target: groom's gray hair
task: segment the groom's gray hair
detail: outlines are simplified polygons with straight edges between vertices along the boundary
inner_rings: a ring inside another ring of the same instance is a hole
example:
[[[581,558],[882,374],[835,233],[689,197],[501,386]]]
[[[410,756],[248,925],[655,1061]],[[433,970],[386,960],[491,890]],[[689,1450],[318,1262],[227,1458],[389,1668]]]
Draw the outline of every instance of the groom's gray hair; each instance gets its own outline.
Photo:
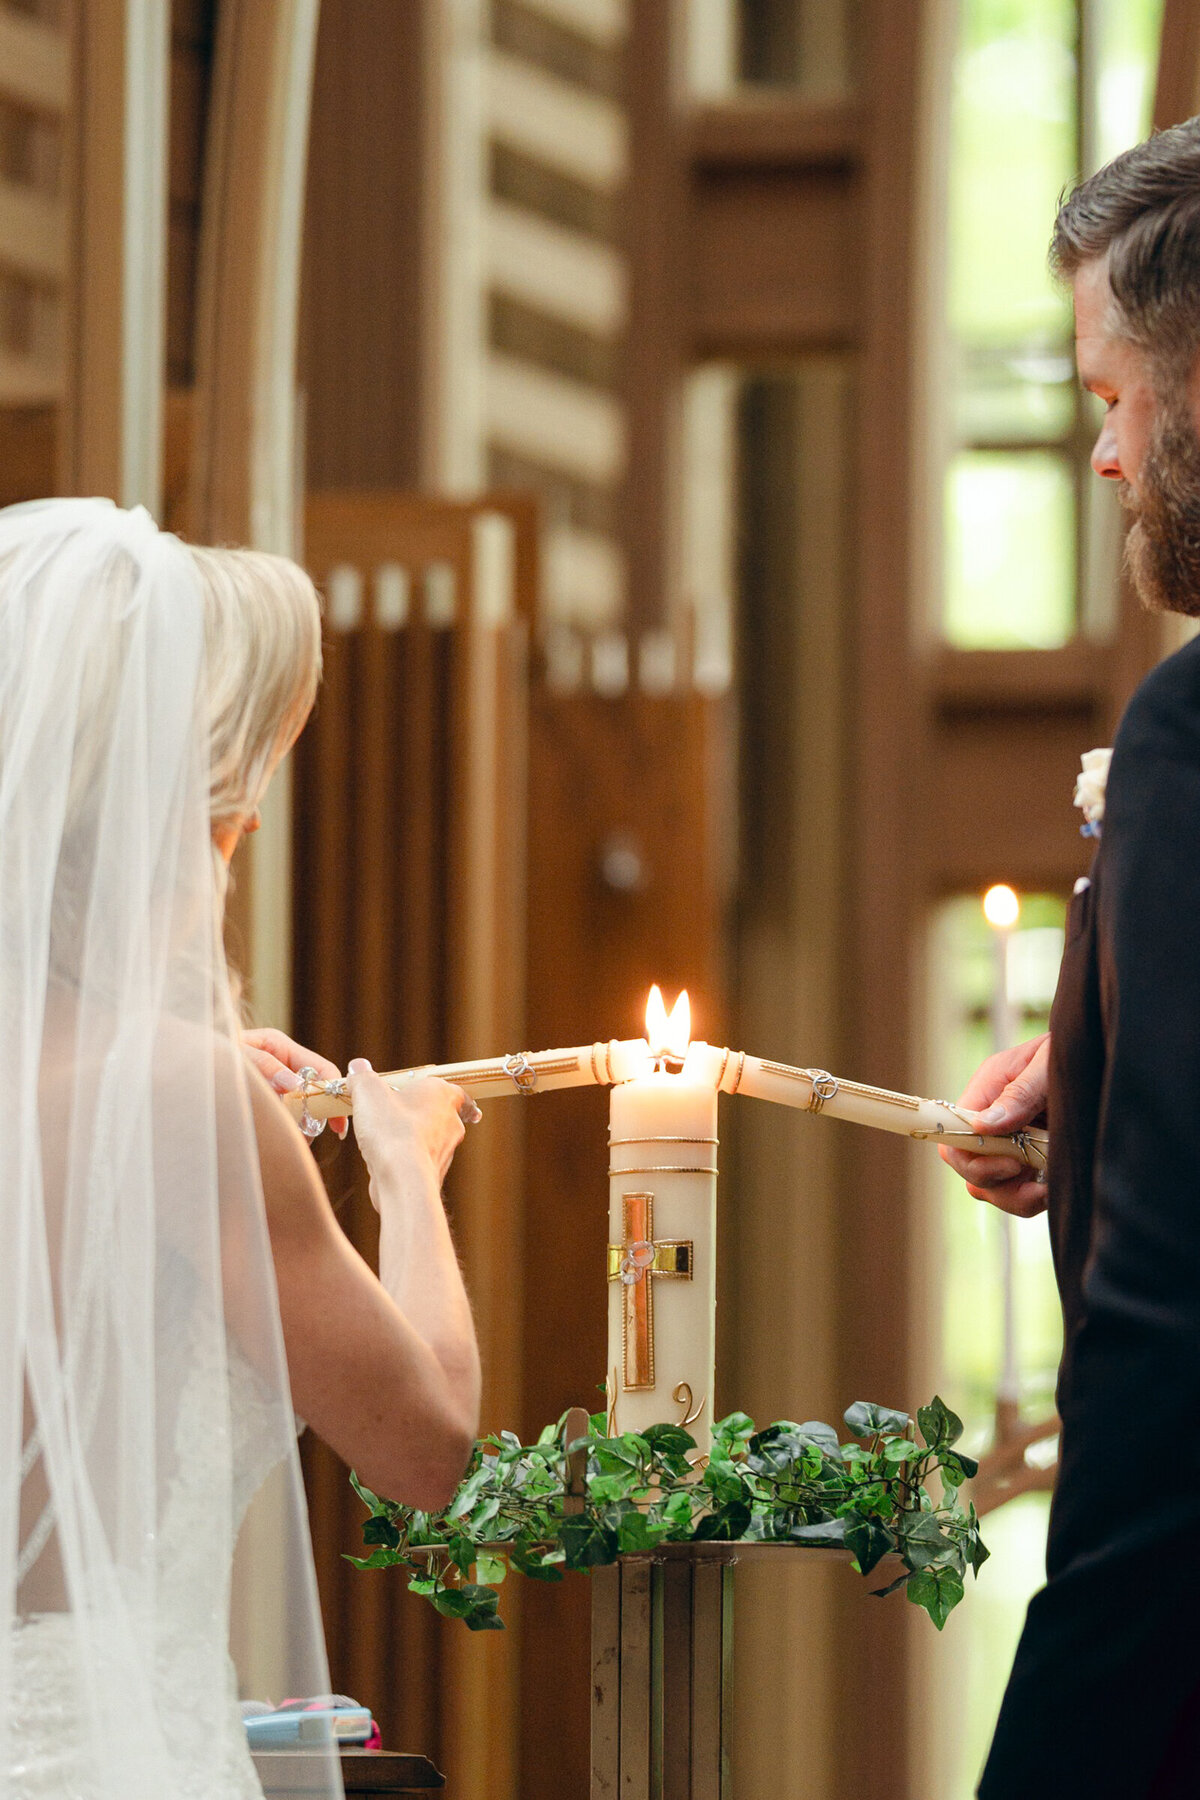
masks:
[[[1050,246],[1050,268],[1060,279],[1069,281],[1085,263],[1105,258],[1118,332],[1147,353],[1159,379],[1177,380],[1191,370],[1200,346],[1200,116],[1156,134],[1122,154],[1075,187],[1060,204]]]

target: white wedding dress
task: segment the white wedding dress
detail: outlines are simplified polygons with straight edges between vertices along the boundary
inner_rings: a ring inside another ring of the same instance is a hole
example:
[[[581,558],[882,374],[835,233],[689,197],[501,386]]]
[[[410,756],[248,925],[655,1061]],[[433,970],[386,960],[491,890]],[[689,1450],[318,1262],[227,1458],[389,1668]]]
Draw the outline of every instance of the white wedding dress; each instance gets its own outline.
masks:
[[[215,1391],[212,1382],[197,1383],[192,1405],[184,1409],[190,1423],[186,1441],[176,1445],[181,1475],[163,1509],[159,1550],[160,1584],[155,1669],[158,1709],[170,1726],[169,1748],[178,1753],[177,1784],[170,1800],[263,1800],[240,1720],[235,1669],[229,1661],[227,1691],[230,1728],[218,1786],[197,1785],[188,1772],[204,1765],[194,1738],[211,1731],[211,1722],[197,1718],[190,1650],[203,1635],[192,1596],[211,1592],[225,1534],[188,1504],[187,1463],[205,1457],[214,1435],[231,1429],[236,1533],[254,1496],[277,1459],[263,1448],[272,1442],[275,1403],[244,1358],[233,1351],[229,1370],[230,1420],[203,1419],[201,1393]],[[97,1789],[93,1746],[78,1729],[82,1714],[77,1645],[68,1613],[37,1613],[15,1624],[13,1642],[13,1740],[6,1800],[95,1800]]]

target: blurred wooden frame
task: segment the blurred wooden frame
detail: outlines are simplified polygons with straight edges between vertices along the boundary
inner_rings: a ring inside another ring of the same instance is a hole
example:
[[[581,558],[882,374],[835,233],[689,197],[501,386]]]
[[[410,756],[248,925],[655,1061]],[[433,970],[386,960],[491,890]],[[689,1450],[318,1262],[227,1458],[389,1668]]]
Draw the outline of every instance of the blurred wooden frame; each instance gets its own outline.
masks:
[[[374,491],[311,494],[305,512],[306,563],[326,596],[326,666],[316,713],[296,752],[293,802],[296,1029],[336,1057],[423,1062],[454,1053],[485,1055],[524,1048],[527,626],[536,586],[537,515],[528,501],[465,501]],[[437,1758],[457,1791],[507,1793],[514,1782],[518,1723],[516,1637],[470,1640],[406,1597],[401,1584],[359,1575],[339,1558],[357,1542],[362,1514],[338,1459],[313,1442],[304,1452],[334,1683],[369,1696],[388,1743],[418,1743]],[[448,1186],[451,1215],[476,1318],[484,1368],[483,1429],[509,1427],[520,1414],[524,1272],[524,1106],[518,1101],[494,1106],[460,1149]],[[334,1155],[327,1174],[334,1196],[351,1188],[340,1215],[350,1238],[370,1260],[378,1232],[362,1168]]]
[[[123,505],[144,504],[157,517],[161,498],[162,385],[165,350],[167,129],[170,50],[170,9],[121,0],[98,6],[77,0],[72,10],[72,101],[68,124],[67,186],[71,223],[65,330],[64,412],[59,444],[59,492],[109,495]]]

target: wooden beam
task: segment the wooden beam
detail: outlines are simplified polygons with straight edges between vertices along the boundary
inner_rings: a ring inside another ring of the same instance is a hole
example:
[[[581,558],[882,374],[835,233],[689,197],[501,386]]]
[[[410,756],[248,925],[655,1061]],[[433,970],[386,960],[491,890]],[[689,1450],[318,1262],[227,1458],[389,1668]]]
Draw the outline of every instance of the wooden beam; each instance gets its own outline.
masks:
[[[306,455],[309,488],[417,489],[431,472],[431,412],[436,380],[451,379],[451,372],[434,368],[434,323],[443,328],[435,298],[444,248],[436,233],[432,104],[436,58],[431,0],[379,7],[378,0],[322,0],[314,76],[303,286],[301,366],[306,402]],[[403,122],[380,155],[365,157],[361,151],[386,117]],[[448,228],[469,230],[449,209]]]
[[[59,367],[42,359],[22,354],[0,347],[0,407],[11,408],[41,407],[52,404],[61,397],[62,377]]]
[[[23,406],[16,402],[0,403],[0,507],[54,493],[56,445],[56,407],[50,403]],[[0,363],[0,383],[4,377]]]
[[[236,541],[288,553],[295,539],[296,342],[302,218],[318,0],[224,0],[219,18],[203,203],[197,318],[196,432],[191,505],[193,530],[205,541]]]
[[[111,4],[76,7],[74,46],[74,100],[69,117],[68,185],[71,222],[70,273],[66,291],[66,397],[59,486],[63,493],[106,494],[126,505],[142,502],[157,516],[161,495],[162,394],[165,344],[167,129],[169,69],[169,8],[153,0],[111,0]]]
[[[630,277],[630,332],[624,392],[630,444],[621,506],[629,573],[629,624],[634,631],[666,624],[678,605],[675,559],[679,433],[678,402],[686,332],[686,281],[682,239],[686,216],[686,178],[675,58],[680,37],[678,0],[631,0],[626,60],[627,109],[630,125],[630,162],[638,177],[628,186],[624,210]]]
[[[0,6],[0,99],[31,110],[61,117],[68,109],[71,91],[69,50],[67,34],[35,18],[18,13],[7,6]]]
[[[1056,650],[1026,650],[966,651],[940,647],[927,669],[930,701],[943,712],[1003,713],[1090,708],[1104,709],[1112,678],[1113,649],[1110,644],[1078,639]]]
[[[747,167],[698,170],[693,177],[687,242],[690,261],[690,343],[695,357],[795,355],[854,347],[860,333],[861,235],[856,189],[851,177],[838,168],[766,169]]]
[[[65,279],[67,267],[67,213],[61,200],[35,188],[0,177],[0,262],[18,275],[39,283],[56,287]]]
[[[1154,125],[1158,130],[1191,118],[1200,108],[1200,10],[1192,0],[1164,0],[1161,46],[1154,106]]]
[[[741,96],[734,102],[710,103],[694,109],[688,123],[688,147],[691,164],[707,168],[751,167],[760,171],[771,168],[853,167],[861,160],[864,122],[860,105],[847,101],[812,103],[771,92]]]
[[[296,355],[301,243],[312,79],[319,0],[224,0],[219,15],[202,206],[196,321],[195,413],[188,524],[201,542],[243,544],[287,554],[296,549]],[[234,921],[245,945],[255,1016],[286,1028],[291,1003],[290,764],[276,774],[263,811],[263,828],[239,857]]]

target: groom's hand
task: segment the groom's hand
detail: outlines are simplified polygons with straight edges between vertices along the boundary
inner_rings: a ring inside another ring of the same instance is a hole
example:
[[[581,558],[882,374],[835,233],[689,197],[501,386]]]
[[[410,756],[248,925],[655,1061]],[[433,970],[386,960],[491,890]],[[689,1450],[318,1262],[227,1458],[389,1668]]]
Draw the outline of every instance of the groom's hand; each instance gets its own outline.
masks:
[[[243,1030],[241,1036],[242,1047],[248,1059],[280,1096],[300,1086],[299,1071],[305,1068],[315,1069],[318,1079],[325,1080],[340,1079],[341,1072],[334,1063],[301,1045],[280,1030],[268,1027]],[[329,1126],[339,1138],[345,1138],[348,1130],[347,1117],[329,1118]]]
[[[980,1065],[957,1104],[961,1110],[974,1114],[979,1130],[986,1135],[1006,1135],[1038,1122],[1044,1114],[1047,1099],[1050,1037],[1048,1031],[1025,1043],[993,1055]],[[1033,1178],[1028,1167],[1015,1158],[984,1155],[940,1145],[939,1152],[946,1163],[963,1178],[972,1196],[1020,1217],[1032,1217],[1045,1210],[1047,1197],[1044,1179]]]

